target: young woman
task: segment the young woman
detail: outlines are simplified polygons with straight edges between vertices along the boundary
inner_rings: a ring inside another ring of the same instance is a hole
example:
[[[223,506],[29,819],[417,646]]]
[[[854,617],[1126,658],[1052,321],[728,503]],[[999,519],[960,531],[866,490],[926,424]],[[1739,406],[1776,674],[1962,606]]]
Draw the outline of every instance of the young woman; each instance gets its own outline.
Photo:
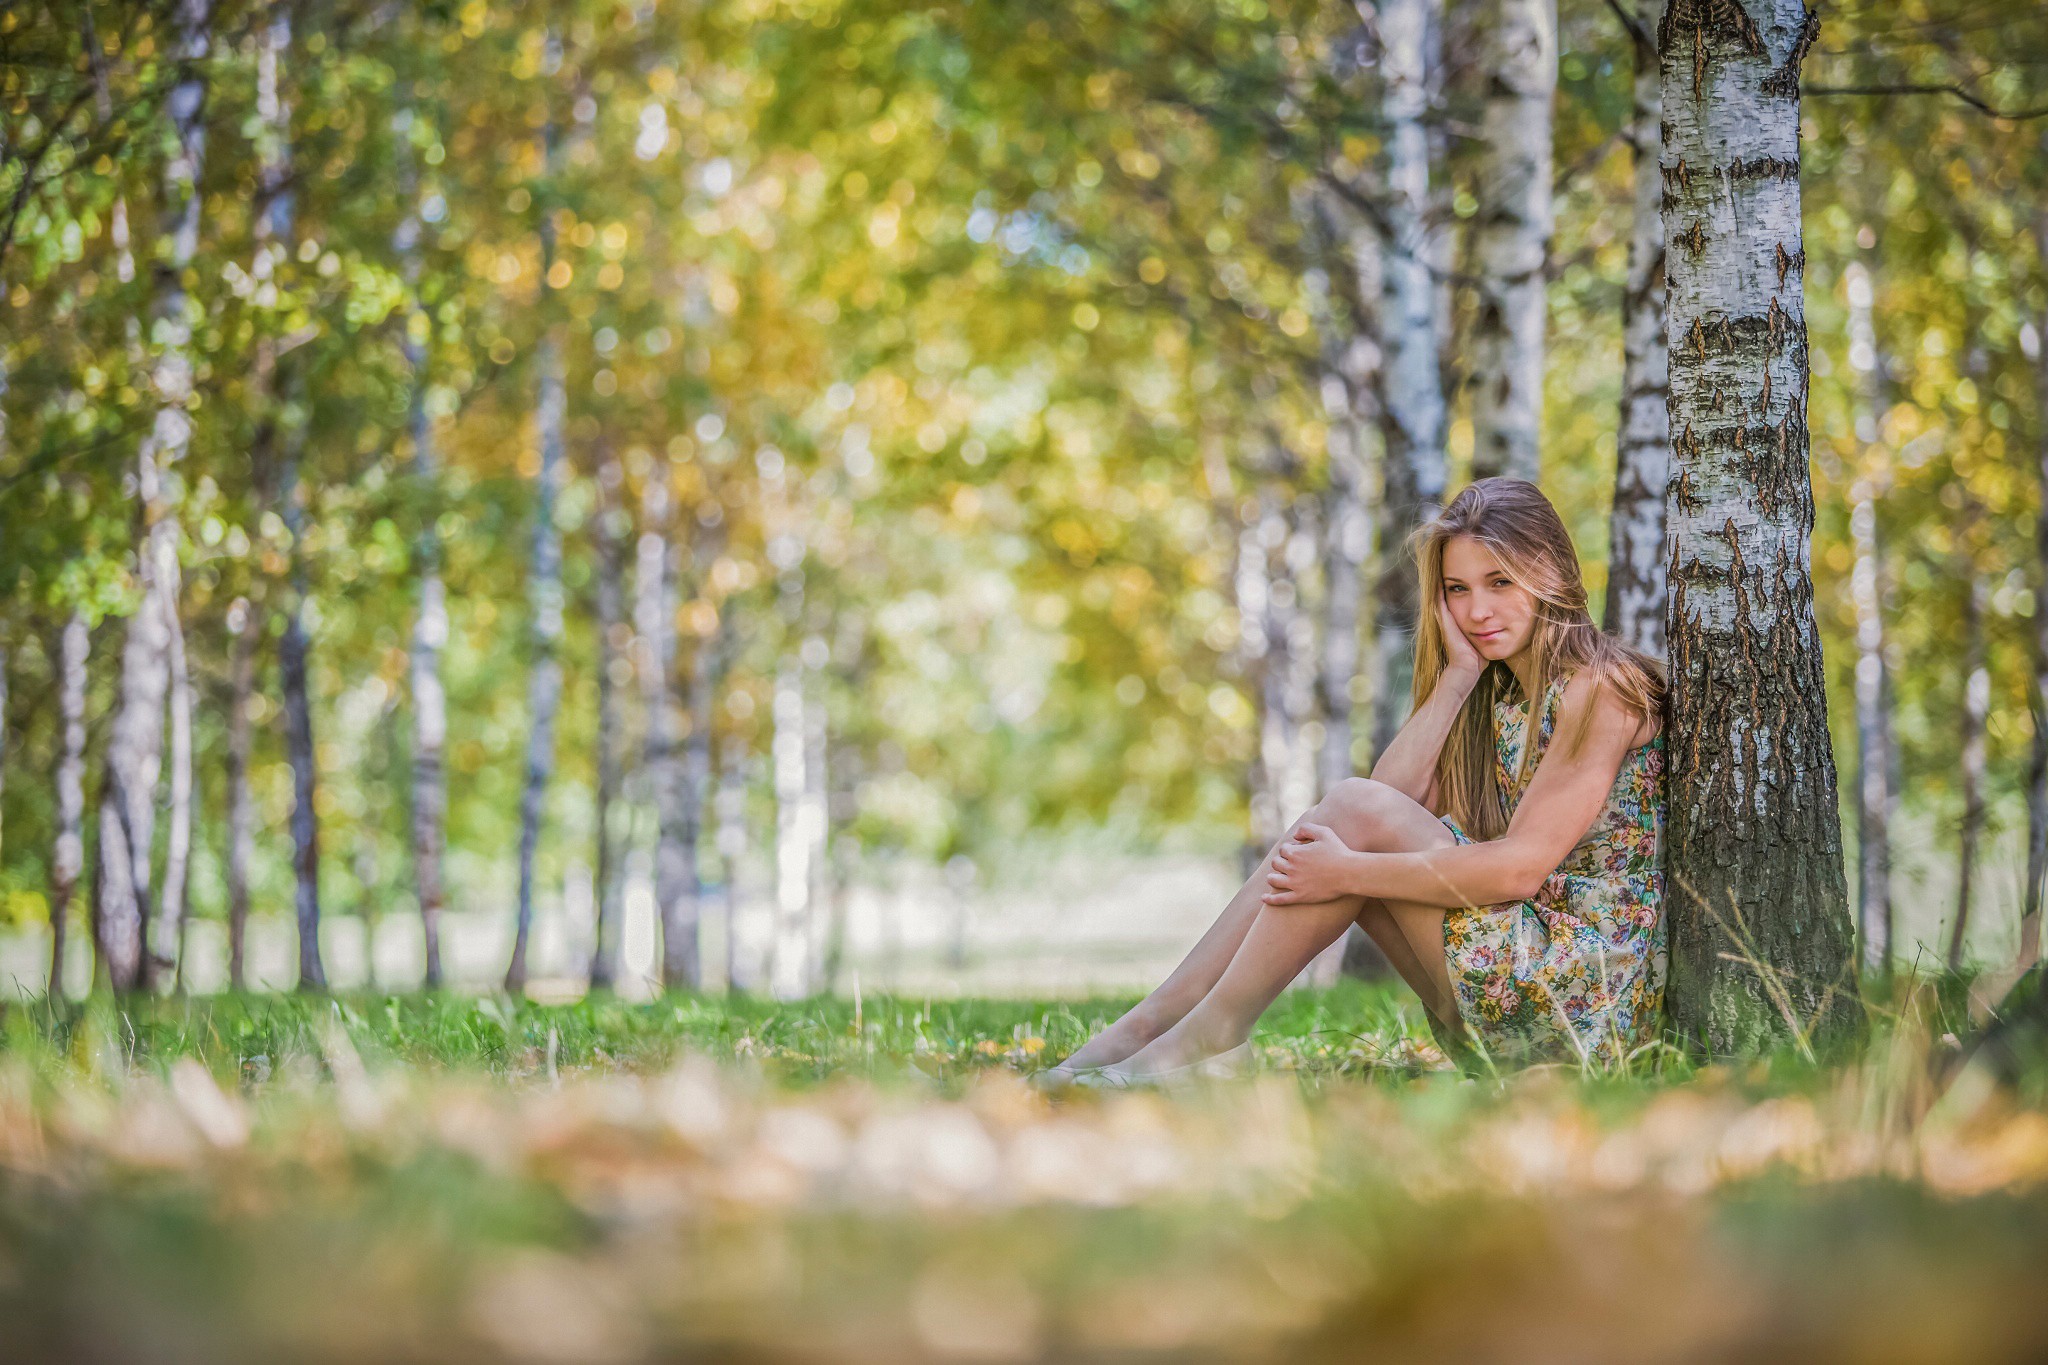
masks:
[[[1590,619],[1575,551],[1558,513],[1531,483],[1495,477],[1474,482],[1413,539],[1421,589],[1411,717],[1366,778],[1343,780],[1291,829],[1184,960],[1153,993],[1041,1079],[1120,1087],[1231,1071],[1249,1059],[1249,1033],[1260,1014],[1311,958],[1357,921],[1428,1009],[1439,1034],[1512,1062],[1619,1057],[1656,1033],[1666,963],[1660,840],[1663,814],[1662,665],[1602,633]]]

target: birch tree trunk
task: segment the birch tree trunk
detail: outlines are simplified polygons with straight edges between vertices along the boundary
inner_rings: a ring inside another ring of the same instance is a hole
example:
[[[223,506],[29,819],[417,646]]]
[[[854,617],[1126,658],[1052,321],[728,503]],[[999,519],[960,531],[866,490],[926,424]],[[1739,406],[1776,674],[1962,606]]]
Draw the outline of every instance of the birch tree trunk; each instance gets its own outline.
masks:
[[[1668,408],[1676,470],[1668,503],[1671,549],[1668,861],[1671,938],[1670,1007],[1679,1032],[1718,1053],[1748,1051],[1789,1035],[1803,1041],[1850,1027],[1855,988],[1834,768],[1810,575],[1812,504],[1805,416],[1807,369],[1799,182],[1799,69],[1818,22],[1794,0],[1674,0],[1660,29],[1671,388]]]
[[[1880,477],[1879,378],[1881,371],[1874,322],[1874,287],[1862,262],[1852,261],[1844,271],[1849,307],[1849,354],[1857,464],[1849,477],[1850,525],[1853,554],[1851,589],[1857,648],[1855,683],[1857,734],[1858,920],[1863,963],[1868,970],[1889,972],[1894,922],[1890,888],[1889,826],[1895,798],[1891,778],[1894,760],[1882,605],[1884,598],[1877,510]]]
[[[596,680],[598,764],[595,809],[595,858],[596,922],[588,985],[593,992],[610,990],[615,986],[623,878],[613,824],[621,780],[621,726],[614,673],[623,661],[621,643],[624,632],[623,555],[624,514],[617,502],[623,490],[624,473],[612,444],[604,444],[596,475],[598,506],[594,526],[597,560],[598,671]]]
[[[1479,300],[1472,334],[1474,477],[1504,474],[1533,481],[1538,477],[1545,347],[1547,269],[1552,229],[1552,110],[1557,80],[1558,44],[1555,0],[1493,0],[1481,37],[1485,87],[1475,238]]]
[[[684,839],[686,786],[676,739],[675,668],[676,558],[673,500],[666,466],[658,461],[642,493],[642,527],[636,572],[636,634],[640,653],[638,670],[646,718],[644,768],[656,809],[655,894],[662,935],[662,980],[666,989],[683,989],[692,982],[696,938],[693,920],[693,851]]]
[[[302,544],[305,531],[305,491],[298,477],[300,432],[296,426],[286,434],[281,494],[292,557],[290,600],[278,652],[287,754],[293,777],[294,802],[291,820],[295,890],[295,916],[299,941],[297,989],[303,992],[323,992],[327,986],[320,944],[319,849],[317,805],[317,757],[312,724],[309,669],[310,644],[304,625],[306,574]]]
[[[147,930],[153,917],[151,864],[155,822],[154,796],[161,769],[173,619],[179,595],[179,549],[181,536],[170,473],[190,445],[194,367],[189,351],[192,334],[191,304],[182,281],[196,251],[202,203],[197,187],[205,152],[205,61],[210,49],[211,4],[206,0],[182,0],[171,47],[182,75],[167,94],[166,109],[175,140],[163,174],[161,243],[153,271],[152,334],[158,348],[148,376],[156,410],[151,428],[136,450],[135,487],[139,510],[135,575],[138,601],[124,642],[117,703],[108,738],[101,809],[95,921],[102,963],[117,994],[145,989],[153,982]]]
[[[174,600],[166,607],[170,672],[169,705],[170,735],[170,774],[165,866],[157,927],[149,934],[154,956],[152,970],[160,979],[163,973],[175,973],[175,991],[183,991],[182,961],[186,936],[186,916],[193,813],[192,730],[193,699],[183,626]]]
[[[52,861],[52,890],[50,907],[52,950],[48,997],[53,1002],[63,1000],[69,912],[84,862],[83,823],[86,731],[85,718],[89,632],[83,611],[74,608],[62,630],[59,648],[58,689],[62,744],[56,775],[56,830]]]
[[[531,671],[529,682],[530,728],[521,805],[518,902],[514,944],[505,980],[505,990],[516,994],[525,987],[535,888],[535,866],[546,790],[554,762],[554,726],[561,694],[561,669],[557,654],[562,625],[561,548],[555,513],[564,457],[566,396],[560,338],[552,329],[540,343],[537,424],[541,455],[537,481],[529,587]],[[552,257],[552,230],[544,227],[543,269]]]
[[[740,738],[729,734],[720,745],[720,778],[715,798],[717,821],[716,843],[723,882],[722,898],[725,923],[725,986],[730,993],[747,987],[741,968],[740,876],[747,849],[746,807],[746,785],[747,751]]]
[[[238,993],[246,989],[246,933],[250,904],[250,868],[253,855],[253,812],[249,781],[249,766],[252,737],[250,704],[254,689],[261,615],[246,599],[238,599],[229,607],[228,624],[232,637],[227,727],[226,784],[227,849],[226,856],[230,990]]]
[[[563,617],[560,534],[555,517],[565,458],[567,402],[562,326],[554,317],[552,270],[556,253],[556,228],[552,208],[544,205],[539,216],[539,304],[543,330],[537,350],[536,434],[540,453],[528,584],[530,669],[529,678],[529,735],[520,812],[519,880],[514,943],[505,979],[506,991],[516,994],[524,989],[536,883],[536,863],[546,790],[554,766],[554,728],[560,700],[562,677],[558,653]],[[542,132],[542,173],[552,182],[562,171],[562,141],[552,120]],[[560,69],[562,42],[551,30],[542,69],[551,75]]]
[[[2037,457],[2036,585],[2033,618],[2033,744],[2028,790],[2028,859],[2020,931],[2019,960],[2028,969],[2040,961],[2043,881],[2048,874],[2048,308],[2037,319],[2036,369]],[[2037,207],[2033,223],[2037,260],[2044,276],[2048,276],[2048,203]],[[2048,156],[2048,131],[2041,138],[2043,156]]]
[[[1440,0],[1383,0],[1379,7],[1387,161],[1382,316],[1386,357],[1380,406],[1384,452],[1374,628],[1373,751],[1382,752],[1406,715],[1418,587],[1406,540],[1412,531],[1440,509],[1445,491],[1445,405],[1439,360],[1440,337],[1430,257],[1431,154],[1425,119],[1429,104],[1428,40],[1440,17]]]
[[[411,830],[414,888],[420,912],[424,944],[424,988],[435,991],[444,983],[439,929],[445,904],[444,860],[446,804],[445,777],[446,700],[440,657],[449,633],[437,513],[437,456],[427,402],[428,347],[433,321],[421,297],[419,190],[409,150],[401,162],[408,211],[396,234],[395,246],[410,296],[410,310],[401,344],[410,379],[409,429],[410,471],[421,505],[420,523],[412,548],[419,600],[409,642],[408,672],[412,704],[410,771]],[[409,104],[403,115],[408,136],[414,115]]]
[[[1655,35],[1662,21],[1666,0],[1639,0],[1630,33],[1634,63],[1633,106],[1628,132],[1633,162],[1633,208],[1623,312],[1623,388],[1617,447],[1617,468],[1610,524],[1610,560],[1602,626],[1627,643],[1654,656],[1663,656],[1667,589],[1665,563],[1665,501],[1670,468],[1668,400],[1669,362],[1665,339],[1665,257],[1660,160],[1662,152],[1660,80]]]
[[[1946,959],[1950,972],[1961,970],[1973,903],[1975,865],[1984,821],[1984,789],[1986,758],[1986,729],[1990,692],[1984,625],[1987,592],[1983,576],[1966,556],[1964,571],[1968,574],[1964,627],[1965,644],[1963,701],[1960,743],[1960,788],[1962,810],[1958,833],[1958,889]]]

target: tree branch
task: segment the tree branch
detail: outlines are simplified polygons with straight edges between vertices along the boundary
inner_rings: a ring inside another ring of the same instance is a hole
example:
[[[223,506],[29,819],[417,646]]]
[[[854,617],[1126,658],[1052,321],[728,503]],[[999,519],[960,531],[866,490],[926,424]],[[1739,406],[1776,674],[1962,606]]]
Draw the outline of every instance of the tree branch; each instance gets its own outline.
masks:
[[[2048,116],[2048,105],[2016,110],[2000,109],[1960,85],[1949,84],[1900,83],[1871,85],[1837,86],[1803,85],[1802,93],[1808,95],[1855,96],[1934,95],[1949,95],[1993,118],[2011,121],[2024,121]]]

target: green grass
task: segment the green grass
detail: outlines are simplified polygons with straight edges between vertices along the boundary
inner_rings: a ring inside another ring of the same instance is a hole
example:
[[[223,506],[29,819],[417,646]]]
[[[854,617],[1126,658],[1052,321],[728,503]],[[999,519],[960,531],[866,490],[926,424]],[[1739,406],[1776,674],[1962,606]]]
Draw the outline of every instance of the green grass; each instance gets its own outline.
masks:
[[[0,1012],[0,1358],[12,1361],[927,1361],[1573,1359],[2027,1360],[2048,1355],[2048,1303],[2029,1290],[2048,1258],[2048,1113],[2024,1086],[1939,1085],[1962,995],[1926,989],[1874,1017],[1860,1050],[1815,1064],[1787,1054],[1711,1066],[1666,1050],[1601,1075],[1556,1068],[1472,1077],[1434,1068],[1412,1000],[1396,988],[1352,984],[1286,995],[1260,1024],[1261,1078],[1182,1094],[1037,1096],[1020,1083],[1131,1002],[684,999],[544,1005],[468,996],[219,997]]]

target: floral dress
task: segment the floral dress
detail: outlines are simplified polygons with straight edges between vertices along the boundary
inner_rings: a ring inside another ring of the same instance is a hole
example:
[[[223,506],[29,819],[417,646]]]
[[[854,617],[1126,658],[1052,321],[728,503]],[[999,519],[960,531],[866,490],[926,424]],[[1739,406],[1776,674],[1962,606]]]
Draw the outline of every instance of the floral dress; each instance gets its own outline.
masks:
[[[1585,835],[1531,899],[1496,906],[1451,910],[1444,919],[1445,955],[1461,1018],[1479,1046],[1493,1059],[1515,1061],[1617,1059],[1656,1033],[1667,965],[1662,854],[1664,745],[1661,735],[1627,754],[1604,806]],[[1496,778],[1511,816],[1527,784],[1521,760],[1528,729],[1527,700],[1495,702]],[[1567,679],[1558,678],[1544,692],[1535,742],[1538,760],[1550,742]],[[1461,845],[1474,842],[1448,815],[1442,819]]]

